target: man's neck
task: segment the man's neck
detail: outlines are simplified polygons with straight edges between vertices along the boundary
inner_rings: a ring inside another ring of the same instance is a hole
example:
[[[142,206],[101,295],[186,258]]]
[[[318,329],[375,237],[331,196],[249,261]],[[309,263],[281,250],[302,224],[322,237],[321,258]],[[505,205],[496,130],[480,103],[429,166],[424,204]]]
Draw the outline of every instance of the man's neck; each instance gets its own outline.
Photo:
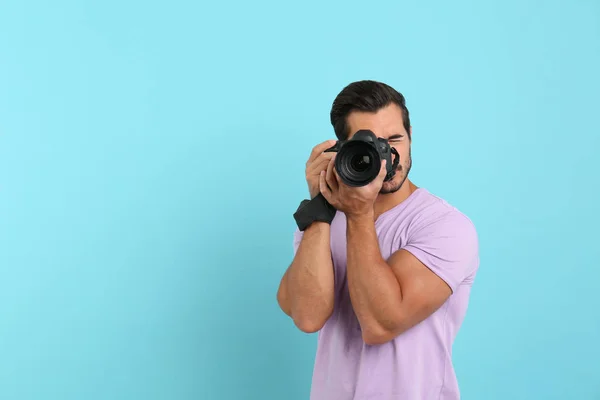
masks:
[[[406,179],[401,188],[397,191],[393,193],[385,194],[380,194],[377,199],[374,206],[375,214],[376,219],[382,214],[406,200],[418,187],[413,184],[410,180]]]

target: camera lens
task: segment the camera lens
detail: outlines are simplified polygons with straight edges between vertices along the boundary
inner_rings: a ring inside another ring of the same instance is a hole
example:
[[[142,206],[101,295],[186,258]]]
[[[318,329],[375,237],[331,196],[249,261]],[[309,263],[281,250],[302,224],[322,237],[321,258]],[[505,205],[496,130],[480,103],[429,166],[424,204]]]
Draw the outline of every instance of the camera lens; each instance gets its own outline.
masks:
[[[367,170],[370,166],[372,161],[368,154],[358,154],[353,156],[350,162],[351,163],[351,167],[357,172],[363,172]]]
[[[343,146],[336,157],[336,169],[341,179],[349,186],[362,186],[366,185],[376,178],[379,172],[381,164],[379,155],[372,144],[362,141],[350,141]]]

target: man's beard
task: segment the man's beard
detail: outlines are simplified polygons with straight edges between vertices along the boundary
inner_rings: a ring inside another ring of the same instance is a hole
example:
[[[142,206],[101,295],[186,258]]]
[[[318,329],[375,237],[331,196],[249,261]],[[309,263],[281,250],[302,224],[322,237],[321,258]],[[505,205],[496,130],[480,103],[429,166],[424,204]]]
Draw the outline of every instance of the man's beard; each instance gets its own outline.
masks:
[[[379,194],[390,194],[395,192],[399,190],[403,185],[407,178],[412,166],[412,160],[411,151],[409,150],[408,162],[405,167],[399,164],[397,169],[396,174],[392,180],[393,183],[398,177],[402,177],[398,182],[393,184],[393,186],[389,186],[388,182],[384,182]]]

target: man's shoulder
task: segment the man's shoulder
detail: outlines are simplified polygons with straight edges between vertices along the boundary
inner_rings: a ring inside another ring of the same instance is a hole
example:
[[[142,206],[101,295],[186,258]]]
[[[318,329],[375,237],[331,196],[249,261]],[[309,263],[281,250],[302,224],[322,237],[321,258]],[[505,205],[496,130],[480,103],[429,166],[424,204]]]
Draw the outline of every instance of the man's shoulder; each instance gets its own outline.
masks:
[[[446,277],[447,282],[450,282],[453,289],[468,276],[472,275],[479,267],[479,240],[476,228],[471,219],[461,210],[444,199],[424,190],[419,194],[418,203],[419,212],[416,217],[410,221],[405,241],[401,248],[407,249],[425,263],[429,268]]]
[[[468,215],[450,202],[424,188],[419,188],[418,193],[411,205],[412,209],[410,213],[412,215],[411,228],[412,231],[426,230],[427,231],[433,230],[452,231],[461,232],[465,235],[470,235],[476,237],[477,233],[475,225]]]

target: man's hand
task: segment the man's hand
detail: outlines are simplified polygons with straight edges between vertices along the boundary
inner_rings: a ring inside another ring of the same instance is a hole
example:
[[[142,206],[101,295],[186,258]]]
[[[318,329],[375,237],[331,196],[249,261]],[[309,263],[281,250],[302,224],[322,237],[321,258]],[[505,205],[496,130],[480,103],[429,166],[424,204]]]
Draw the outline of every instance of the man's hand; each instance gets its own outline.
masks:
[[[335,160],[335,156],[330,160],[326,171],[321,172],[319,182],[319,187],[320,191],[328,202],[339,211],[343,212],[349,217],[370,215],[374,212],[373,207],[376,199],[382,187],[386,174],[386,161],[383,159],[379,173],[375,180],[363,187],[349,187],[342,182],[334,167]]]
[[[326,170],[329,164],[330,160],[334,157],[335,153],[331,152],[325,153],[324,151],[336,144],[336,140],[329,140],[319,144],[313,148],[306,165],[305,173],[311,200],[318,195],[320,190],[319,180],[321,172]]]

